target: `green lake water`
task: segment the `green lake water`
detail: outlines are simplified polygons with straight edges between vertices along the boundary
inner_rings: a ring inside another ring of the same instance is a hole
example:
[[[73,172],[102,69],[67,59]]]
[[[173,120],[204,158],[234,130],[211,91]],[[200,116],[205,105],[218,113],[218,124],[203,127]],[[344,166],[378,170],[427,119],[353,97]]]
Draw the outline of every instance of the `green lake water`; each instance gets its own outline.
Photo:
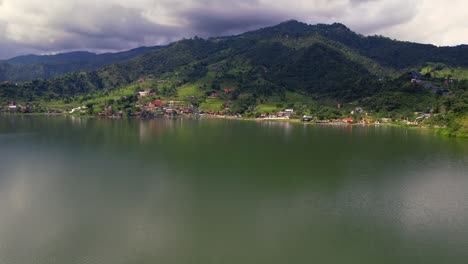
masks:
[[[426,263],[468,263],[468,141],[437,136],[433,131],[390,127],[325,127],[277,122],[260,122],[213,120],[101,120],[60,117],[0,116],[0,264],[41,264],[198,263],[202,264],[285,263]]]

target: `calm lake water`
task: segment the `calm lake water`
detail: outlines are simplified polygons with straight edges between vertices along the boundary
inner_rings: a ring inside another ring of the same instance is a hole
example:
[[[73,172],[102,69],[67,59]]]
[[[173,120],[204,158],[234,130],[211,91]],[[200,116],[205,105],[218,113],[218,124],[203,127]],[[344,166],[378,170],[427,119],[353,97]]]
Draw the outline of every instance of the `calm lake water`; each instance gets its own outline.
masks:
[[[213,120],[99,120],[64,117],[0,117],[0,264],[33,264],[198,263],[202,264],[285,263],[468,263],[468,141],[436,136],[432,131],[385,127],[321,127],[300,124]]]

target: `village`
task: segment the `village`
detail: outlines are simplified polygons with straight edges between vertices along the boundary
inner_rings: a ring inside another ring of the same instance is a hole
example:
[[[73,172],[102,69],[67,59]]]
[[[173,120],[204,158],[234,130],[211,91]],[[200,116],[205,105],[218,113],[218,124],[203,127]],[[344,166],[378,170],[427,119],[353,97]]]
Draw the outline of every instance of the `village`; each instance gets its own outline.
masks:
[[[147,90],[139,91],[137,95],[139,99],[134,106],[141,110],[131,114],[132,117],[141,119],[145,118],[166,117],[164,118],[183,117],[204,117],[234,119],[247,119],[261,121],[297,121],[305,123],[328,125],[350,125],[354,124],[369,125],[375,125],[397,123],[412,126],[416,126],[421,125],[424,120],[429,118],[433,115],[429,113],[418,112],[414,113],[417,117],[412,121],[408,119],[399,120],[386,117],[382,118],[374,118],[361,107],[357,107],[353,110],[349,112],[349,117],[344,118],[326,119],[320,119],[316,116],[310,115],[298,115],[294,109],[285,109],[280,111],[269,113],[257,113],[254,118],[243,117],[240,113],[233,114],[226,111],[204,111],[193,105],[189,104],[185,101],[165,100],[158,98],[151,100],[147,103],[143,103],[145,98],[150,98],[154,95],[151,90]],[[114,111],[114,107],[110,105],[96,115],[101,117],[120,118],[125,116],[124,110]],[[68,113],[85,112],[87,107],[84,106],[73,109]],[[216,99],[220,97],[219,93],[211,93],[209,99]],[[230,94],[234,89],[225,89],[224,94]],[[229,106],[226,102],[223,106],[224,110],[228,109]],[[338,104],[335,108],[340,109],[342,105]],[[355,119],[351,116],[359,116]]]
[[[349,125],[354,124],[369,125],[392,124],[396,123],[411,126],[422,126],[424,121],[432,117],[432,112],[416,112],[412,114],[412,118],[407,117],[400,120],[388,117],[378,117],[358,106],[347,112],[343,110],[341,104],[337,104],[335,108],[340,111],[342,118],[320,118],[316,115],[302,111],[296,111],[292,108],[278,109],[274,111],[262,111],[253,106],[248,108],[253,115],[246,116],[230,111],[231,102],[228,98],[237,90],[233,88],[226,88],[211,92],[206,96],[206,100],[220,100],[224,101],[218,110],[205,110],[189,102],[197,98],[193,94],[184,99],[175,100],[164,98],[157,93],[157,89],[142,89],[135,92],[132,103],[132,110],[124,110],[117,105],[108,102],[99,110],[95,112],[92,105],[84,105],[65,110],[49,109],[44,109],[41,105],[19,104],[13,101],[5,105],[0,105],[0,113],[17,114],[42,113],[51,114],[92,115],[104,118],[122,118],[127,117],[140,119],[160,117],[194,117],[203,116],[215,118],[244,119],[263,121],[290,121],[326,125]],[[450,91],[446,88],[458,80],[451,78],[440,80],[440,86],[428,81],[420,72],[412,72],[410,82],[414,86],[430,90],[443,96],[449,95]],[[147,80],[140,78],[136,83],[144,85]],[[156,84],[165,84],[168,80],[157,80]]]
[[[320,119],[316,116],[312,115],[300,115],[293,109],[289,108],[274,112],[264,112],[258,113],[252,118],[243,117],[240,113],[229,113],[229,103],[223,103],[223,110],[215,111],[204,111],[186,101],[168,100],[164,100],[159,97],[154,99],[154,93],[149,89],[137,92],[136,96],[138,99],[135,104],[135,108],[140,111],[128,112],[116,109],[113,105],[107,105],[100,111],[93,114],[101,118],[122,118],[127,117],[139,119],[162,117],[168,118],[179,117],[203,117],[234,119],[248,119],[260,121],[292,121],[315,124],[326,125],[350,125],[354,124],[369,125],[375,125],[397,123],[412,126],[417,126],[421,125],[423,121],[431,117],[432,113],[417,112],[413,114],[417,116],[413,121],[407,119],[399,120],[386,117],[380,118],[375,118],[361,107],[356,107],[349,112],[349,116],[344,118],[324,119]],[[0,113],[15,114],[23,114],[36,113],[40,111],[47,114],[59,114],[84,115],[89,114],[88,107],[83,105],[64,112],[56,110],[51,110],[37,109],[41,106],[33,106],[29,104],[23,105],[13,101],[4,106],[0,104]],[[216,99],[220,98],[219,92],[214,92],[209,95],[208,99]],[[223,91],[225,95],[232,93],[235,89],[229,88]],[[341,109],[341,104],[337,104],[336,108]]]

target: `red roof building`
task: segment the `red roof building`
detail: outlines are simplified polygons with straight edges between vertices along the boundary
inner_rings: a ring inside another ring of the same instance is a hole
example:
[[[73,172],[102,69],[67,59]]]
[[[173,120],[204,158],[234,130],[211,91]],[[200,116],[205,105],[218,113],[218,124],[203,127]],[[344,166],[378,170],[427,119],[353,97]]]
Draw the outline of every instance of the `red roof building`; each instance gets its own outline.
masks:
[[[163,107],[165,103],[163,103],[165,102],[159,99],[155,100],[154,103],[155,107]]]

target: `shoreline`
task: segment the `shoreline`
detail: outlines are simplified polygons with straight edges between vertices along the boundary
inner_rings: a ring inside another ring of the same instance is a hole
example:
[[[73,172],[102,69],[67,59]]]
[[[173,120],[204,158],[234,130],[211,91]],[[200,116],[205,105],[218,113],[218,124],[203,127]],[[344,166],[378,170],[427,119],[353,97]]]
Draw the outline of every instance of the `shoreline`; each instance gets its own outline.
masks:
[[[378,124],[372,123],[367,124],[355,123],[336,123],[332,122],[326,123],[308,122],[304,122],[300,119],[296,118],[282,119],[253,118],[230,116],[208,115],[179,115],[170,117],[164,115],[152,117],[123,117],[101,116],[79,115],[67,113],[0,113],[0,116],[56,116],[73,117],[99,119],[108,119],[115,120],[124,119],[147,120],[164,118],[165,119],[172,119],[176,118],[189,119],[197,119],[195,118],[206,119],[231,120],[244,121],[267,122],[271,122],[288,123],[308,125],[321,126],[346,127],[354,126],[367,127],[377,127],[381,126],[428,130],[432,130],[442,136],[454,138],[468,138],[468,135],[463,133],[461,134],[454,133],[445,127],[418,126],[395,123],[382,123]]]

